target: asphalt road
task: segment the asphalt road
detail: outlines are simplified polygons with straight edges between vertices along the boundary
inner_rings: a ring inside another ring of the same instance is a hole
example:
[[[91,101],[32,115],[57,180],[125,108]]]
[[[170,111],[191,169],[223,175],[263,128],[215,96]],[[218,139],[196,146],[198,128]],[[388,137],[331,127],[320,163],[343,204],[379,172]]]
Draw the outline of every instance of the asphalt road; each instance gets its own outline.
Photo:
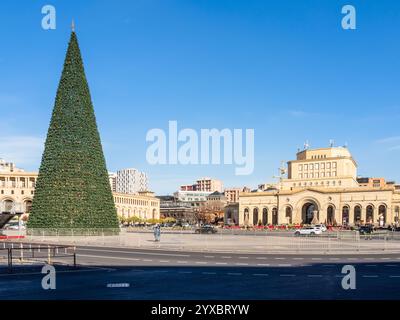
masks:
[[[400,255],[347,255],[343,256],[325,255],[273,255],[181,252],[119,248],[85,247],[77,247],[77,255],[78,269],[56,264],[56,290],[42,290],[41,281],[44,275],[40,273],[41,266],[16,266],[15,274],[7,274],[4,267],[0,267],[0,299],[400,299]],[[356,272],[356,290],[343,290],[341,283],[344,276],[341,272],[344,265],[354,265]],[[67,257],[54,260],[71,264],[71,258]]]

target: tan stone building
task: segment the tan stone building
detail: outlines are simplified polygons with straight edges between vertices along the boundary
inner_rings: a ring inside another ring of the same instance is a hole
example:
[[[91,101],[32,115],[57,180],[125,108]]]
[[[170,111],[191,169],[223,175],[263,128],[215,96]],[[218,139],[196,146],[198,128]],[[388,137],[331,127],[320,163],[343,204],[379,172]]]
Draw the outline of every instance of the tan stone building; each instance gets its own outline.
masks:
[[[365,224],[369,223],[381,226],[399,222],[400,200],[400,186],[391,183],[387,183],[381,178],[372,178],[372,180],[360,180],[357,176],[357,164],[348,149],[344,147],[332,147],[310,150],[306,149],[297,153],[296,160],[287,162],[287,178],[282,177],[276,187],[256,192],[241,193],[239,199],[239,225],[276,224],[289,224],[298,223],[309,224],[318,222],[333,225],[344,225]]]
[[[14,210],[20,212],[29,213],[31,208],[37,176],[37,172],[27,172],[22,169],[18,168],[11,162],[7,162],[0,158],[0,211],[6,211],[8,212]]]
[[[122,216],[127,218],[135,216],[142,219],[160,219],[160,200],[154,196],[154,193],[149,191],[139,191],[137,194],[113,193],[114,200],[116,207],[118,215]]]

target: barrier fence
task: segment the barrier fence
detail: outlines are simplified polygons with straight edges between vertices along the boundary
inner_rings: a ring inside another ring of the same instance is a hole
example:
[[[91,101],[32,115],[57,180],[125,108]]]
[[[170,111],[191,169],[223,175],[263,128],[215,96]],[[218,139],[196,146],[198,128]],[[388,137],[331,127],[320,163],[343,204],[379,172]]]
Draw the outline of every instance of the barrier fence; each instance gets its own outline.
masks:
[[[148,249],[165,249],[169,250],[238,252],[261,253],[365,253],[390,252],[400,252],[400,232],[394,232],[386,230],[377,231],[371,234],[363,235],[356,231],[344,230],[329,231],[313,236],[294,236],[294,230],[283,230],[279,231],[218,229],[216,234],[196,234],[194,229],[171,229],[161,228],[161,242],[154,241],[153,228],[122,228],[118,235],[114,235],[107,229],[98,229],[95,236],[89,231],[85,234],[81,229],[77,234],[72,230],[53,231],[50,237],[48,232],[38,233],[34,235],[27,235],[23,238],[12,240],[15,242],[58,245],[75,246],[84,245],[106,247],[128,247]],[[17,230],[15,234],[22,236],[23,232]]]
[[[15,261],[20,265],[24,264],[41,263],[51,264],[54,262],[60,262],[64,260],[64,258],[72,258],[72,266],[76,267],[76,247],[64,245],[39,244],[3,241],[0,245],[0,257],[7,260],[7,272],[13,273]]]

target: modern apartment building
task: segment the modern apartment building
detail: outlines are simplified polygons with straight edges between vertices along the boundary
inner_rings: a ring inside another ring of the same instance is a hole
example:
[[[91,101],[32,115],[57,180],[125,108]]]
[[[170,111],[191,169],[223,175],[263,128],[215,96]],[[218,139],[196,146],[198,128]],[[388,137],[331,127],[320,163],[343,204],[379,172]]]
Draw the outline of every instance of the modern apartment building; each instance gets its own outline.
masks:
[[[148,181],[147,176],[145,173],[133,168],[127,168],[129,169],[118,170],[116,180],[116,193],[134,194],[140,191],[146,191],[148,188]]]

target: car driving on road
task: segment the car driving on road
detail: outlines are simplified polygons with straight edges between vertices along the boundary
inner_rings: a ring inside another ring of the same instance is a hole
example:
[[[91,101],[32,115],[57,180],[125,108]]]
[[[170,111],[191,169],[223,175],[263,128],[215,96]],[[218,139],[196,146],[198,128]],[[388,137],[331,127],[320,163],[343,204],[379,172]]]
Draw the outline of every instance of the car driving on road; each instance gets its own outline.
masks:
[[[211,234],[217,233],[217,229],[210,225],[204,225],[195,229],[195,233],[200,234],[200,233]]]
[[[323,234],[321,228],[313,227],[303,227],[303,228],[296,230],[294,234],[295,236],[308,235],[312,236],[317,235]]]

